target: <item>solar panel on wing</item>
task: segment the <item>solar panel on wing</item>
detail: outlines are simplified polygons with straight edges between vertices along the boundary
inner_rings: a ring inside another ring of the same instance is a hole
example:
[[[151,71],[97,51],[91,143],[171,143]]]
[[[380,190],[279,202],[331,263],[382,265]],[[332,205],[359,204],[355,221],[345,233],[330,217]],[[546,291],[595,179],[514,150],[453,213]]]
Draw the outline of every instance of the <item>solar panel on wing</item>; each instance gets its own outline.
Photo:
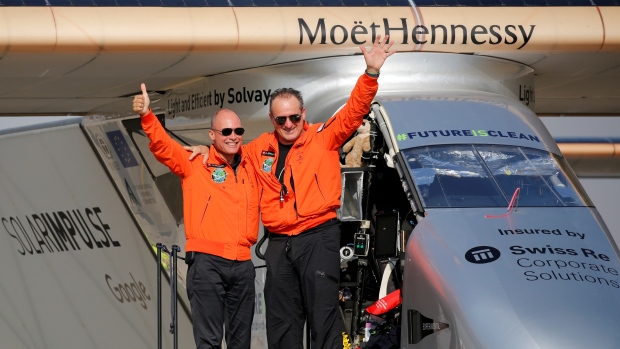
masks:
[[[138,6],[151,7],[226,7],[230,6],[239,7],[332,7],[365,6],[387,7],[392,6],[411,6],[409,0],[0,0],[0,6],[91,6],[95,7],[102,6],[129,6],[134,7]],[[620,6],[620,0],[414,0],[415,6],[428,7],[443,7],[448,6],[471,7],[532,7],[563,6]]]

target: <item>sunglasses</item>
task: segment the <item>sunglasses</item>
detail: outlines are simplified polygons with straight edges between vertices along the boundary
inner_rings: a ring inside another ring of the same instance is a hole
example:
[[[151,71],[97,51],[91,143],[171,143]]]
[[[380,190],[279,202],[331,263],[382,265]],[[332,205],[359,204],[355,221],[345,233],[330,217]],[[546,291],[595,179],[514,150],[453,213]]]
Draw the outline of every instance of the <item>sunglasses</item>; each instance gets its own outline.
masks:
[[[222,136],[229,136],[232,134],[233,130],[235,134],[239,136],[243,135],[245,131],[244,128],[238,127],[240,128],[231,129],[233,128],[223,128],[222,130],[218,130],[213,128],[209,128],[212,130],[218,132],[222,134]]]
[[[275,122],[279,125],[283,125],[286,123],[287,117],[292,123],[296,123],[300,121],[301,119],[301,115],[299,114],[294,114],[294,115],[274,117]]]

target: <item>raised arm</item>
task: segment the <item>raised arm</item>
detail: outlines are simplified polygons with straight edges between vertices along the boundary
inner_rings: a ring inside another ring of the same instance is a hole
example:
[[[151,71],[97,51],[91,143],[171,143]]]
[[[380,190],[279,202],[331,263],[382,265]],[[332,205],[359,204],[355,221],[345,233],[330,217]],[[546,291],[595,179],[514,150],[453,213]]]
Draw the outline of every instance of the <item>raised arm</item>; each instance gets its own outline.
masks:
[[[390,50],[394,42],[389,40],[389,35],[385,36],[384,40],[381,40],[381,35],[377,35],[376,39],[373,44],[373,47],[369,51],[363,46],[359,46],[360,50],[361,50],[365,60],[367,67],[366,71],[370,76],[374,75],[378,76],[380,69],[384,63],[387,58],[396,52],[396,50]]]
[[[141,94],[134,96],[133,103],[133,111],[140,115],[142,127],[150,141],[149,148],[159,162],[165,165],[174,173],[183,178],[189,176],[191,169],[191,164],[186,156],[186,152],[181,145],[170,137],[150,109],[150,99],[147,92],[145,84],[141,84]]]
[[[388,40],[390,36],[386,36],[382,41],[380,35],[377,35],[372,47],[369,51],[365,47],[359,46],[362,52],[367,66],[365,73],[361,75],[351,93],[344,107],[331,118],[325,122],[321,137],[322,137],[327,148],[332,149],[338,149],[355,131],[362,124],[364,116],[370,111],[370,106],[378,90],[378,82],[379,72],[384,63],[387,58],[397,51],[391,49],[393,42]]]

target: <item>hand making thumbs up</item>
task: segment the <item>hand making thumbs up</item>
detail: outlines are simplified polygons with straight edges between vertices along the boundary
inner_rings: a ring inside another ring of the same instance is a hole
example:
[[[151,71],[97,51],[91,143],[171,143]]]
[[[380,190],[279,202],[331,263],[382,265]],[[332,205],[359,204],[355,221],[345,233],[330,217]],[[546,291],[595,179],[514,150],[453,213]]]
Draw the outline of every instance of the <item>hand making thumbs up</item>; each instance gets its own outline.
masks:
[[[133,105],[133,111],[137,113],[141,116],[147,115],[149,111],[150,99],[147,92],[146,87],[144,83],[142,83],[141,86],[142,93],[143,94],[134,96]]]

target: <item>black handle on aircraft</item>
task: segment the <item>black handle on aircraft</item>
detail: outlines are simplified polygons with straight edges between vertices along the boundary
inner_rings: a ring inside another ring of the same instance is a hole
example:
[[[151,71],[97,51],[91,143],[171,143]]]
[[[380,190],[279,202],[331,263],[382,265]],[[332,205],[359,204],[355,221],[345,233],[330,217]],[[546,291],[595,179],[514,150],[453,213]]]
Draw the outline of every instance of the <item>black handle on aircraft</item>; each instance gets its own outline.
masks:
[[[180,247],[172,244],[171,251],[162,243],[156,243],[157,253],[157,273],[157,297],[158,349],[162,349],[162,335],[161,331],[162,323],[162,294],[161,290],[162,256],[162,251],[166,253],[171,257],[170,262],[170,295],[171,321],[169,331],[173,336],[173,345],[174,349],[178,349],[178,319],[177,315],[178,311],[177,292],[177,259],[185,259],[177,254],[181,251]]]
[[[161,330],[162,326],[162,313],[161,308],[162,310],[161,291],[161,271],[162,273],[161,262],[162,250],[163,244],[159,243],[156,244],[157,250],[157,316],[158,332],[158,349],[162,349],[162,334]]]
[[[263,236],[260,240],[256,245],[255,248],[255,252],[258,258],[265,260],[264,254],[261,253],[260,249],[263,244],[267,239],[270,233],[265,227],[264,230]]]
[[[171,254],[172,260],[171,290],[172,316],[172,321],[170,326],[170,330],[173,335],[173,345],[174,349],[178,349],[178,319],[177,314],[178,310],[177,293],[177,255],[180,251],[180,247],[176,245],[173,245]]]

